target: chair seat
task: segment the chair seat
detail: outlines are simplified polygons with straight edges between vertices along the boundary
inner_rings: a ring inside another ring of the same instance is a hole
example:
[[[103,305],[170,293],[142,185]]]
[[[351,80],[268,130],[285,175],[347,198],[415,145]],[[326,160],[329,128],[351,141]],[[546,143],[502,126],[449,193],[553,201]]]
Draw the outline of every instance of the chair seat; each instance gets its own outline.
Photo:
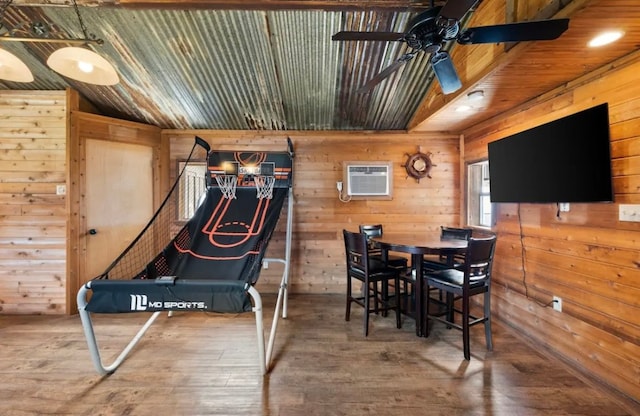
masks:
[[[401,256],[392,255],[388,255],[386,264],[391,267],[398,268],[408,268],[408,260]],[[369,258],[374,259],[381,262],[382,260],[382,255],[379,253],[373,253],[375,254],[370,254]]]
[[[450,269],[439,270],[426,273],[425,276],[428,279],[432,281],[437,281],[445,284],[449,284],[453,286],[462,286],[464,283],[464,272],[456,269]],[[469,285],[471,288],[478,287],[484,285],[485,281],[485,276],[483,275],[481,276],[471,276],[469,280]]]
[[[398,273],[397,269],[385,266],[383,262],[375,262],[370,259],[369,280],[374,281],[374,280],[387,279],[394,276]],[[365,273],[362,269],[354,267],[349,270],[355,275],[364,279]],[[378,264],[372,264],[374,263],[380,263]]]

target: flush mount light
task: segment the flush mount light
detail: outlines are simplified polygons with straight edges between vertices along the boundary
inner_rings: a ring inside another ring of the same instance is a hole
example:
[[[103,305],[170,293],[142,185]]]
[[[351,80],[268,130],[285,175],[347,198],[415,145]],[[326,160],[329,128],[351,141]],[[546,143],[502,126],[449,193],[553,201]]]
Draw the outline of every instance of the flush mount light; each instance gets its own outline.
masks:
[[[474,90],[476,91],[472,91],[469,93],[467,95],[468,100],[473,101],[480,101],[484,99],[484,91],[482,90]]]
[[[620,31],[608,31],[600,34],[590,40],[588,44],[589,47],[598,47],[606,45],[616,41],[623,36],[624,32]]]
[[[47,60],[48,66],[55,71],[69,78],[96,85],[113,85],[119,82],[118,76],[113,66],[105,59],[96,53],[86,48],[80,47],[65,47],[55,51]],[[101,45],[105,42],[88,33],[81,16],[76,1],[73,0],[73,6],[84,36],[83,38],[71,38],[59,37],[49,25],[42,22],[24,22],[19,24],[13,29],[0,36],[0,42],[22,42],[61,43],[73,45],[85,45],[94,44]],[[30,71],[23,61],[8,52],[0,54],[0,68],[6,66],[7,70],[0,70],[0,79],[21,82],[30,82],[34,80]],[[0,10],[0,27],[3,26],[5,12],[13,0],[9,0]],[[24,72],[23,80],[12,79],[17,72]],[[27,72],[31,79],[26,76]]]

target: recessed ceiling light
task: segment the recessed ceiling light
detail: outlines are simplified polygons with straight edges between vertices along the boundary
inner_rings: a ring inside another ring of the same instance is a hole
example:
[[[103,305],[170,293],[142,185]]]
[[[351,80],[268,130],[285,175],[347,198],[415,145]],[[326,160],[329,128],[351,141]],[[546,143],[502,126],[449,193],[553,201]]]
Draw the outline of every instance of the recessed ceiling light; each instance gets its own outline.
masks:
[[[622,37],[624,33],[621,31],[607,31],[609,32],[604,32],[598,35],[589,41],[588,46],[591,47],[597,47],[606,45],[616,41]]]

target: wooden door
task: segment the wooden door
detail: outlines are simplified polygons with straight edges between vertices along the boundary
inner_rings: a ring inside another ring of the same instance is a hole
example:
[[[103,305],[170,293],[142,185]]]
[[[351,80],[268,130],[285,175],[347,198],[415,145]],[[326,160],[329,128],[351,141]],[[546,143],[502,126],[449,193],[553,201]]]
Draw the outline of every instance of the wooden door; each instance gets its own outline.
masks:
[[[79,278],[85,282],[98,275],[123,251],[138,234],[153,215],[153,148],[148,146],[110,141],[88,139],[86,143],[85,211],[86,215],[86,254],[83,260],[85,274]]]

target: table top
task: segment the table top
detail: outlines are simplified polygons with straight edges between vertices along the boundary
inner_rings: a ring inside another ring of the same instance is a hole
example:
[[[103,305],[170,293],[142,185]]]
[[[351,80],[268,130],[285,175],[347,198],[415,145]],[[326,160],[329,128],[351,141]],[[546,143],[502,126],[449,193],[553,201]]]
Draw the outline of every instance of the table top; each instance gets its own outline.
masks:
[[[439,234],[419,236],[414,235],[386,233],[379,237],[372,238],[373,242],[380,247],[387,250],[417,254],[433,254],[459,252],[466,250],[468,243],[466,240],[441,240]]]

